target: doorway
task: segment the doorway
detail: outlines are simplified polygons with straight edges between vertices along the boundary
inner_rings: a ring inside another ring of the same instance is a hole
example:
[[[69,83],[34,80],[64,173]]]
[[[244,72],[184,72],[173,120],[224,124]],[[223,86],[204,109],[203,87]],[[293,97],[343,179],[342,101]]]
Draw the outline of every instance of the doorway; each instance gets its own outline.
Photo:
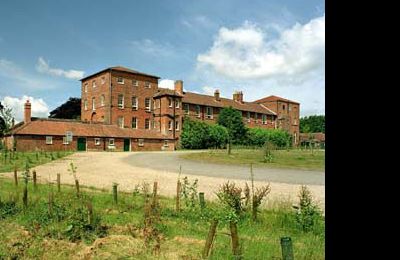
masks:
[[[130,139],[124,139],[124,151],[130,151]]]
[[[77,139],[77,150],[80,151],[86,151],[86,138],[80,138],[82,137],[78,138]]]

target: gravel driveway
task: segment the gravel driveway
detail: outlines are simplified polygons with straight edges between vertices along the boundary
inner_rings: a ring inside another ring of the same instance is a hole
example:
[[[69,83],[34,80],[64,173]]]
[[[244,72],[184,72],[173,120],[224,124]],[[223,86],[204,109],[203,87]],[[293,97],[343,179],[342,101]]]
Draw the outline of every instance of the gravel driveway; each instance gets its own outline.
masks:
[[[40,182],[55,181],[57,172],[61,174],[61,183],[74,184],[73,178],[67,170],[71,161],[77,168],[77,174],[81,185],[88,186],[110,190],[113,182],[119,183],[119,190],[132,191],[136,185],[145,181],[151,183],[158,180],[160,194],[168,196],[176,196],[176,184],[180,165],[182,165],[182,177],[188,176],[189,180],[199,179],[198,190],[205,192],[206,199],[215,199],[215,193],[221,184],[227,181],[233,181],[243,187],[244,183],[249,180],[249,167],[228,165],[210,164],[186,160],[179,157],[184,151],[178,152],[137,152],[133,153],[113,152],[87,152],[77,153],[56,161],[35,167]],[[325,184],[324,172],[304,171],[277,169],[255,168],[255,186],[264,185],[269,182],[271,187],[271,192],[266,204],[281,200],[296,200],[300,184],[307,184],[315,198],[323,209],[325,204]],[[3,175],[12,176],[12,172]]]

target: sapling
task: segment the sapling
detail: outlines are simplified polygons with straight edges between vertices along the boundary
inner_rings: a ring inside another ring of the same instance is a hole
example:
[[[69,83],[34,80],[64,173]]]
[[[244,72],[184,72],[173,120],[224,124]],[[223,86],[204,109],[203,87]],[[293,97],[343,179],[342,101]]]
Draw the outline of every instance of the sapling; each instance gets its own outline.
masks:
[[[73,176],[75,181],[76,193],[78,198],[80,196],[79,185],[79,181],[76,174],[77,172],[77,168],[78,167],[74,166],[73,162],[70,162],[70,168],[68,170]]]

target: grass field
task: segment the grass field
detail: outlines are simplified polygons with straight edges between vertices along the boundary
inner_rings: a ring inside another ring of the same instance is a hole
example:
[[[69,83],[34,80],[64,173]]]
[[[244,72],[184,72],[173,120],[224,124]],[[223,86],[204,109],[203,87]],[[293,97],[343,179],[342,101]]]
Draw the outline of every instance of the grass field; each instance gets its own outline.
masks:
[[[132,193],[119,193],[117,206],[113,201],[112,192],[86,188],[81,188],[82,196],[77,199],[74,187],[62,185],[60,194],[54,185],[38,184],[38,190],[34,190],[30,181],[28,185],[28,206],[25,210],[22,203],[23,180],[17,188],[11,179],[0,178],[0,239],[0,258],[23,259],[35,258],[48,259],[69,259],[73,258],[84,259],[200,259],[210,224],[210,215],[221,206],[208,201],[205,211],[198,206],[187,208],[182,200],[182,210],[178,215],[175,211],[175,200],[171,198],[159,197],[160,221],[157,225],[161,240],[160,252],[158,256],[153,255],[144,245],[144,207],[145,195],[132,187]],[[293,239],[294,259],[324,259],[325,236],[324,231],[324,219],[320,219],[310,232],[304,232],[297,224],[293,210],[287,203],[281,202],[272,207],[261,211],[257,222],[253,222],[246,214],[238,221],[238,231],[244,259],[281,259],[280,238],[288,235]],[[221,222],[218,227],[217,234],[210,259],[232,259],[228,224]],[[85,204],[92,201],[94,216],[90,226]],[[50,215],[48,199],[50,190],[55,192]],[[10,201],[16,200],[16,206]]]
[[[255,166],[277,168],[303,169],[308,170],[325,170],[325,151],[321,150],[314,150],[312,153],[311,150],[302,150],[298,149],[284,150],[276,150],[272,152],[272,162],[264,162],[264,154],[262,149],[232,149],[231,155],[228,155],[226,150],[211,150],[206,152],[192,153],[182,155],[182,157],[186,159],[202,161],[225,164],[254,164]]]
[[[24,169],[27,162],[31,168],[32,167],[42,164],[47,163],[54,160],[62,158],[73,153],[68,151],[46,152],[14,152],[16,153],[6,152],[4,150],[0,152],[0,172],[12,172],[15,166],[18,166],[19,170]]]

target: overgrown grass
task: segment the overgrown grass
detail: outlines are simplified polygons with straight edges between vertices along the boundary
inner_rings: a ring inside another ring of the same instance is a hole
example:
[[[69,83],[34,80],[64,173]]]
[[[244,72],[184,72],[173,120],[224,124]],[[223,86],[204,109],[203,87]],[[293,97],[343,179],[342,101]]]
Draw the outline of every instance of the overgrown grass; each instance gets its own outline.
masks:
[[[210,162],[212,163],[229,164],[248,164],[252,163],[253,165],[261,167],[282,168],[314,170],[325,170],[325,152],[322,150],[313,150],[315,151],[295,149],[285,150],[276,150],[272,151],[272,162],[265,162],[263,149],[259,148],[257,149],[232,149],[231,155],[228,155],[226,150],[212,150],[205,152],[183,154],[181,157],[186,159]]]
[[[23,170],[27,162],[31,168],[38,165],[47,163],[64,157],[73,153],[74,152],[68,151],[42,152],[41,151],[35,152],[11,152],[3,150],[0,153],[0,172],[9,172],[13,171],[15,166],[18,166],[18,170]]]
[[[107,192],[93,189],[81,189],[82,197],[77,199],[74,187],[62,185],[61,193],[57,193],[56,187],[44,184],[38,184],[38,190],[34,191],[31,183],[28,184],[29,206],[24,210],[22,203],[22,181],[17,188],[11,180],[0,177],[0,197],[3,204],[15,198],[16,204],[6,211],[4,206],[0,207],[0,259],[9,257],[26,258],[68,259],[75,257],[87,257],[115,259],[200,259],[210,224],[209,215],[221,205],[207,201],[206,211],[197,207],[186,208],[183,204],[180,214],[175,213],[175,199],[160,196],[159,201],[161,208],[161,222],[158,227],[163,237],[160,255],[155,256],[145,249],[141,230],[144,222],[143,215],[144,195],[136,193],[118,193],[118,205],[114,204],[111,189]],[[261,210],[257,222],[252,222],[250,216],[243,216],[238,223],[239,235],[244,259],[277,259],[281,258],[280,237],[289,235],[293,241],[295,259],[325,259],[324,252],[325,239],[323,218],[308,232],[304,232],[296,221],[296,215],[289,205]],[[232,259],[228,225],[222,222],[218,227],[216,239],[210,259]],[[85,227],[87,216],[84,210],[88,201],[92,202],[94,214],[97,220],[92,227]],[[54,192],[53,215],[48,214],[48,198],[50,190]]]

